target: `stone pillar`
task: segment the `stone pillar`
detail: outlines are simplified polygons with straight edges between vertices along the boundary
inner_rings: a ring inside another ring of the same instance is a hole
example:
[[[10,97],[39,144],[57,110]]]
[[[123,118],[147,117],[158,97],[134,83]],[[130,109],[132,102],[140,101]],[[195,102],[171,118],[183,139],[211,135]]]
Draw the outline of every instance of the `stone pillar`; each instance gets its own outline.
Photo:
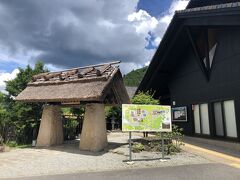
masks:
[[[63,142],[63,130],[61,114],[60,107],[55,105],[45,105],[43,110],[41,122],[37,139],[37,147],[48,146],[60,144],[64,143]]]
[[[80,148],[81,150],[94,151],[94,152],[103,150],[107,145],[107,137],[106,124],[105,117],[104,104],[93,103],[91,104],[87,104],[85,108],[85,112],[83,124],[82,131],[80,139]]]

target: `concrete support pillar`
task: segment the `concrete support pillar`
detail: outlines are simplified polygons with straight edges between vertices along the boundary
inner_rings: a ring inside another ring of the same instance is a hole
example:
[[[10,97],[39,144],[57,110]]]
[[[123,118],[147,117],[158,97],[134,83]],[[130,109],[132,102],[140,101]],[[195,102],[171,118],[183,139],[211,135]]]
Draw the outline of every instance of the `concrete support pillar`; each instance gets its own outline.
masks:
[[[94,152],[103,150],[107,145],[107,137],[106,124],[105,117],[104,104],[92,103],[86,105],[85,110],[84,120],[80,140],[80,148],[81,150],[94,151]]]
[[[55,145],[64,143],[63,142],[63,130],[61,114],[59,106],[51,105],[45,105],[43,110],[41,122],[39,131],[37,139],[37,145],[38,147]]]

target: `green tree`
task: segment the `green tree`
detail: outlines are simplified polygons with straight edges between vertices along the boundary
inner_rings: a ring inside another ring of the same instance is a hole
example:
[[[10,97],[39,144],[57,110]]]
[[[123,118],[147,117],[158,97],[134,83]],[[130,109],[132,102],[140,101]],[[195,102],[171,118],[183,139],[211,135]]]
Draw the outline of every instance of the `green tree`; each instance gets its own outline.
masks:
[[[10,132],[9,128],[11,127],[11,122],[9,118],[10,116],[9,110],[8,112],[7,107],[6,95],[0,92],[0,145],[1,145],[6,141],[8,140],[8,133]]]
[[[121,127],[122,114],[122,110],[121,106],[106,106],[105,109],[105,113],[106,119],[108,123],[111,123],[112,118],[116,119],[115,120],[115,124],[116,122],[119,126],[120,129]]]
[[[139,85],[143,78],[148,68],[148,66],[135,70],[132,70],[132,71],[125,75],[124,74],[123,81],[124,79],[124,84],[127,86],[133,87],[133,86],[137,87]]]
[[[8,94],[6,97],[8,103],[7,107],[7,111],[11,113],[8,116],[14,129],[15,140],[19,143],[29,143],[36,135],[34,132],[37,128],[39,125],[39,121],[41,117],[42,109],[42,103],[28,103],[18,102],[14,101],[14,99],[21,91],[25,89],[27,85],[31,80],[33,76],[40,73],[47,72],[48,70],[44,68],[44,64],[40,62],[37,62],[34,67],[35,68],[32,68],[28,65],[25,69],[21,68],[19,68],[19,73],[18,73],[16,78],[12,80],[6,82],[6,92],[7,90]]]
[[[144,104],[157,105],[159,104],[159,100],[154,99],[153,97],[153,93],[150,91],[146,91],[148,92],[140,92],[134,96],[131,100],[132,103],[135,104]]]
[[[109,118],[114,117],[117,119],[121,119],[121,107],[119,106],[108,106],[105,108],[105,112],[106,118],[107,118],[111,119]]]

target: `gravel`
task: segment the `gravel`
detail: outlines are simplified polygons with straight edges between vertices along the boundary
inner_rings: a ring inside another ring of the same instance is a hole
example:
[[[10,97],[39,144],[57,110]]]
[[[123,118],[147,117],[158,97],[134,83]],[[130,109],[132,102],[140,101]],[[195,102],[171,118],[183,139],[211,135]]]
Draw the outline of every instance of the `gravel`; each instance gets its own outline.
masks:
[[[31,176],[73,173],[97,171],[107,171],[119,169],[138,168],[158,167],[169,166],[175,166],[193,164],[197,164],[210,163],[210,161],[200,156],[193,154],[184,151],[175,155],[167,156],[170,159],[165,162],[162,162],[158,159],[162,156],[160,152],[147,152],[133,153],[132,158],[140,161],[134,161],[134,164],[128,164],[123,161],[128,159],[128,133],[115,133],[117,132],[108,134],[109,145],[108,148],[101,152],[94,153],[79,150],[79,140],[67,142],[62,145],[44,149],[35,148],[13,149],[9,152],[4,153],[0,153],[0,178],[9,178]],[[138,133],[134,133],[132,138],[141,138],[142,134]],[[158,160],[148,160],[156,158]],[[141,161],[140,159],[146,159]]]

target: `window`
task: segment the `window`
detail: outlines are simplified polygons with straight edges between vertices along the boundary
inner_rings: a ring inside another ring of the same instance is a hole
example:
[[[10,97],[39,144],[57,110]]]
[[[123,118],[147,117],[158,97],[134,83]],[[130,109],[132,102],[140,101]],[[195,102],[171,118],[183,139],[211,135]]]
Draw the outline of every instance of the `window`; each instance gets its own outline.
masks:
[[[208,108],[208,104],[201,104],[200,107],[200,112],[201,122],[202,134],[209,135],[210,135],[209,120]]]
[[[205,68],[209,71],[212,66],[216,50],[217,46],[217,29],[204,29],[200,31],[198,36],[196,40],[197,49],[200,57],[204,64]]]
[[[212,64],[214,57],[217,45],[217,43],[210,49],[209,54],[209,63],[210,69],[212,66]],[[206,56],[203,61],[204,61],[205,67],[207,67],[207,65]]]
[[[232,100],[227,100],[229,101],[218,102],[214,103],[214,110],[215,128],[216,136],[220,136],[222,137],[226,136],[227,137],[236,138],[237,136],[236,120],[235,113],[234,101]]]
[[[224,101],[224,112],[225,116],[226,130],[226,136],[231,137],[235,137],[233,138],[237,137],[237,132],[236,123],[235,112],[234,101],[232,100],[228,100],[230,101]]]
[[[195,133],[200,134],[201,134],[200,116],[199,105],[195,105],[193,106],[194,108],[194,121],[195,129]]]
[[[194,123],[195,133],[199,134],[210,135],[209,119],[208,108],[208,104],[204,103],[204,104],[197,105],[193,105]]]
[[[221,102],[217,102],[215,103],[214,104],[214,113],[215,121],[216,135],[219,136],[224,136],[224,130],[223,115],[222,106]]]

